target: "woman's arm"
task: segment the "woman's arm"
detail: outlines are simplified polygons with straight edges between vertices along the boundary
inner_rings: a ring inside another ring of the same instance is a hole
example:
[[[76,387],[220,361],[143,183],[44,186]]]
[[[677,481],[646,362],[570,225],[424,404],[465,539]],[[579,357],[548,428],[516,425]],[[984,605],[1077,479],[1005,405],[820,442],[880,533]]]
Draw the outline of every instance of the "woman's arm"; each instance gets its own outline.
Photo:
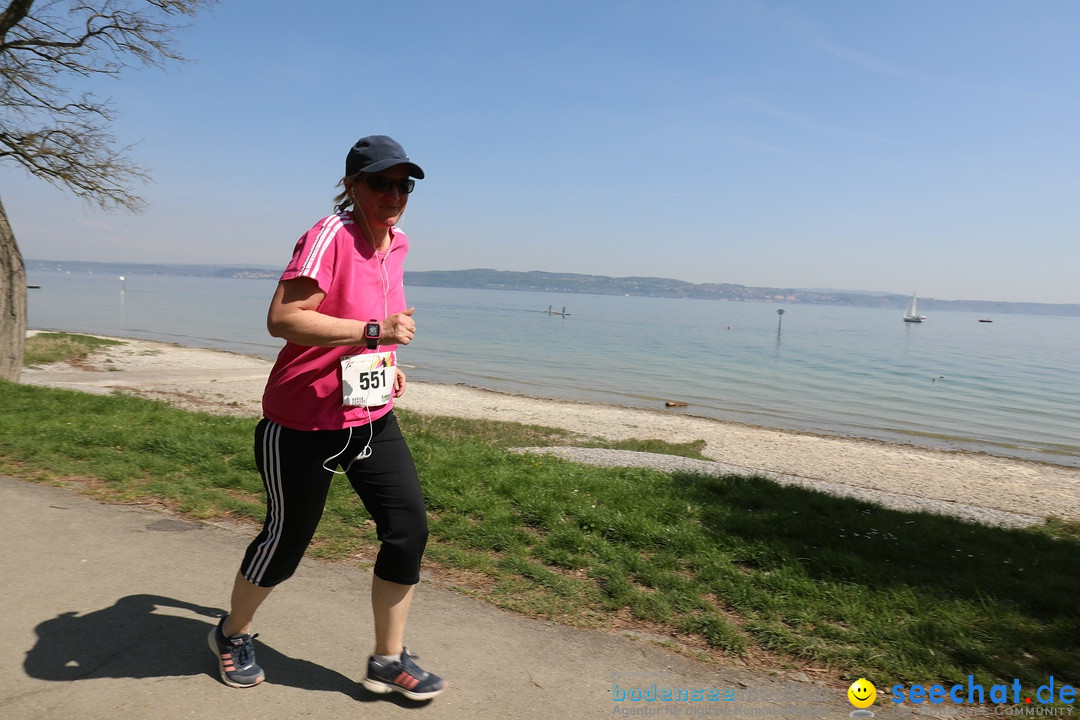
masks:
[[[314,279],[299,277],[279,283],[268,312],[267,326],[271,335],[299,345],[328,347],[337,346],[364,346],[363,332],[367,319],[352,319],[335,317],[321,313],[318,309],[325,296]],[[381,322],[383,344],[409,344],[415,332],[415,324],[411,317],[414,309],[410,308],[404,312],[392,315]]]

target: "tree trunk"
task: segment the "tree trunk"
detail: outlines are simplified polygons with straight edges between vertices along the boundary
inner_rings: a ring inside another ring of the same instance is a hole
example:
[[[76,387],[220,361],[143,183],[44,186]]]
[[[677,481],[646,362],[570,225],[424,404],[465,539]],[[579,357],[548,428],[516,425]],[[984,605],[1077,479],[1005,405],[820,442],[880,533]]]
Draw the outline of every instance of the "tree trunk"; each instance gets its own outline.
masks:
[[[27,311],[26,298],[27,286],[25,265],[3,207],[0,200],[0,379],[18,383],[23,362],[26,333]]]

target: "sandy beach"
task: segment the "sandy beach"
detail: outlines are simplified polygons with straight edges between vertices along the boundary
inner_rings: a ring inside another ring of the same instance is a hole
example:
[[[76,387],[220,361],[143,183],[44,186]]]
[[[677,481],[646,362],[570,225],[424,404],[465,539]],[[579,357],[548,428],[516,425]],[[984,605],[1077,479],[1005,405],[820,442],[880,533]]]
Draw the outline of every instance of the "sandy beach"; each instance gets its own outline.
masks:
[[[618,451],[561,451],[573,460],[612,465],[647,465],[665,469],[684,468],[702,472],[758,474],[840,495],[849,495],[898,509],[923,509],[985,523],[1014,527],[1038,523],[1050,515],[1072,520],[1080,519],[1080,469],[970,453],[935,450],[869,440],[791,432],[694,417],[691,408],[646,410],[521,396],[456,385],[411,382],[397,406],[417,413],[503,420],[560,428],[602,439],[653,438],[681,442],[704,439],[706,462]],[[185,409],[259,417],[261,394],[271,363],[263,358],[150,341],[123,339],[125,344],[99,350],[77,367],[65,364],[23,369],[21,382],[98,393],[122,392],[168,402]]]

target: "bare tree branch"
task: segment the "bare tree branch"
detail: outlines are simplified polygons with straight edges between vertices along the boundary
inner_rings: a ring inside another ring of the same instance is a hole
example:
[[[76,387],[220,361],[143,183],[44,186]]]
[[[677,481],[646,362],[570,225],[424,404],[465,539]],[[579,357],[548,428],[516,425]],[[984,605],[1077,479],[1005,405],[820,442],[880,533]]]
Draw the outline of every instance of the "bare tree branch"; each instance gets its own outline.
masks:
[[[107,0],[94,4],[72,0],[11,0],[0,14],[0,159],[10,159],[31,173],[104,208],[141,209],[144,203],[132,188],[149,180],[147,172],[128,156],[129,147],[120,147],[109,129],[113,118],[109,101],[87,93],[73,93],[69,88],[75,79],[119,75],[125,68],[146,66],[161,67],[168,63],[186,61],[176,46],[176,34],[188,27],[184,21],[214,0]]]
[[[105,0],[93,3],[76,0],[10,0],[0,11],[0,161],[12,161],[32,174],[101,207],[139,211],[145,203],[131,188],[149,180],[148,174],[128,156],[132,146],[120,146],[110,130],[113,114],[109,100],[72,88],[73,84],[98,76],[115,77],[128,67],[163,67],[169,63],[186,61],[176,46],[176,34],[187,28],[186,19],[217,0]],[[25,268],[15,238],[0,203],[0,378],[18,380],[26,327]]]

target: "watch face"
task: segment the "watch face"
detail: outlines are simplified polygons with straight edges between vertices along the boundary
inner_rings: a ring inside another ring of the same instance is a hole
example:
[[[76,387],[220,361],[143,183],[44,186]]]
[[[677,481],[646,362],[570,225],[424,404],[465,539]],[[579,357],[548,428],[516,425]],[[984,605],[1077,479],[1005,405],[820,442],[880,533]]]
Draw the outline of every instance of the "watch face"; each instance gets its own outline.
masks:
[[[378,324],[370,323],[365,325],[365,336],[369,338],[380,338],[380,327]]]

